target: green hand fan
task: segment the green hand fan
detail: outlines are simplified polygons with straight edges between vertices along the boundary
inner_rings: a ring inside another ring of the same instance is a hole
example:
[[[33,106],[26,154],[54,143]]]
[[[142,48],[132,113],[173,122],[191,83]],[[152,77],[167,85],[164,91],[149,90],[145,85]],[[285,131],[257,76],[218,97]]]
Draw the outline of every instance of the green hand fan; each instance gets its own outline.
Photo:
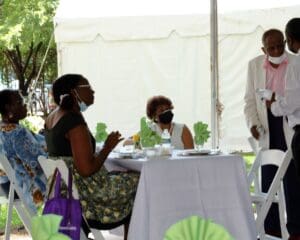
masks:
[[[35,216],[33,217],[31,222],[32,226],[32,239],[35,240],[70,240],[72,239],[63,234],[58,232],[62,218],[63,217],[53,214],[47,214],[45,215],[39,216]]]
[[[215,223],[209,219],[207,220],[197,216],[191,216],[176,223],[171,226],[165,233],[164,240],[234,240],[234,239],[223,226]]]

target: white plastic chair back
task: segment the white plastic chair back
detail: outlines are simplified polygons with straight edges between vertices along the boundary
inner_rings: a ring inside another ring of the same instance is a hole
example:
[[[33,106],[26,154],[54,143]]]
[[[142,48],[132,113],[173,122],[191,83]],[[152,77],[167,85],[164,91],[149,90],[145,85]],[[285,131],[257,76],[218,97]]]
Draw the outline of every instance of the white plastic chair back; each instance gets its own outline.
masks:
[[[65,183],[68,183],[68,168],[64,161],[60,159],[55,160],[47,158],[43,156],[38,156],[38,160],[46,176],[49,177],[53,174],[55,169],[58,168]],[[93,235],[95,240],[105,240],[100,230],[96,229],[91,229]],[[75,198],[79,198],[78,190],[77,190],[76,186],[73,180],[73,186],[72,184],[73,196]],[[83,231],[81,230],[80,238],[81,240],[86,239],[87,239]]]
[[[22,190],[18,185],[16,181],[14,170],[11,166],[10,163],[7,158],[3,153],[0,153],[1,170],[2,168],[5,172],[10,182],[10,186],[8,198],[8,207],[6,223],[5,230],[5,240],[6,240],[10,239],[10,235],[12,216],[12,212],[14,206],[16,210],[28,233],[30,234],[31,232],[31,219],[35,214],[27,205],[25,201],[25,197]],[[15,191],[18,195],[20,199],[15,199]]]
[[[282,233],[282,240],[288,240],[288,233],[286,227],[285,213],[286,211],[283,185],[282,181],[292,157],[290,151],[284,152],[280,150],[264,150],[260,149],[257,154],[256,158],[248,175],[248,180],[249,186],[254,180],[255,186],[255,192],[251,196],[253,204],[255,204],[257,213],[256,222],[259,234],[261,240],[265,239],[264,228],[264,221],[271,206],[272,202],[277,202],[279,207],[280,224]],[[261,187],[256,185],[257,181],[260,186],[260,179],[258,179],[261,166],[265,165],[273,165],[278,167],[277,171],[270,187],[267,193],[261,193]]]

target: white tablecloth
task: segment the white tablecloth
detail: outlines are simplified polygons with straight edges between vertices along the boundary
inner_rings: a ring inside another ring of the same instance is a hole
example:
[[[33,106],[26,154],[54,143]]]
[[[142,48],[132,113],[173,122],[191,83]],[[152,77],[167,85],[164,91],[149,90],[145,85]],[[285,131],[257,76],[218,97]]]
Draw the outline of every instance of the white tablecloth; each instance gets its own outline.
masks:
[[[166,230],[173,224],[182,219],[192,215],[196,215],[206,218],[210,218],[215,222],[224,226],[236,240],[252,240],[256,239],[256,230],[246,178],[245,166],[242,157],[231,155],[224,156],[220,155],[218,156],[204,156],[185,159],[159,160],[145,162],[143,166],[134,205],[129,231],[129,240],[158,240],[162,239]]]

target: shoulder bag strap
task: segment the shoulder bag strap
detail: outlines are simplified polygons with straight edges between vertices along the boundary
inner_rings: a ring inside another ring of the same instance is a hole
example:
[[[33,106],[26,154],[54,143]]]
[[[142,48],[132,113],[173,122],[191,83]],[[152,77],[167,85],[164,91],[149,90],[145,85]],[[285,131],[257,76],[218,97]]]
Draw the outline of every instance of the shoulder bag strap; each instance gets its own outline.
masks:
[[[68,169],[68,198],[71,199],[73,198],[72,193],[72,173],[69,167]]]
[[[47,199],[49,199],[52,192],[53,188],[56,178],[58,172],[58,168],[55,168],[55,170],[52,176],[49,188],[49,190],[48,194]]]
[[[55,190],[54,194],[55,198],[59,198],[60,197],[61,183],[61,174],[59,170],[57,170],[56,178],[55,189]]]

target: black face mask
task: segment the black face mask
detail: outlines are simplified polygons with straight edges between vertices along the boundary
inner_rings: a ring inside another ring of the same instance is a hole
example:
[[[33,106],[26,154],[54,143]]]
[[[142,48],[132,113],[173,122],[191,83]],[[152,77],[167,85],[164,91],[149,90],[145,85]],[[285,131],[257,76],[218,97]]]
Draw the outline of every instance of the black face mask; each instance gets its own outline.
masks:
[[[159,122],[164,123],[162,124],[167,124],[171,123],[172,120],[174,115],[171,110],[167,110],[165,111],[158,116],[159,120]]]

